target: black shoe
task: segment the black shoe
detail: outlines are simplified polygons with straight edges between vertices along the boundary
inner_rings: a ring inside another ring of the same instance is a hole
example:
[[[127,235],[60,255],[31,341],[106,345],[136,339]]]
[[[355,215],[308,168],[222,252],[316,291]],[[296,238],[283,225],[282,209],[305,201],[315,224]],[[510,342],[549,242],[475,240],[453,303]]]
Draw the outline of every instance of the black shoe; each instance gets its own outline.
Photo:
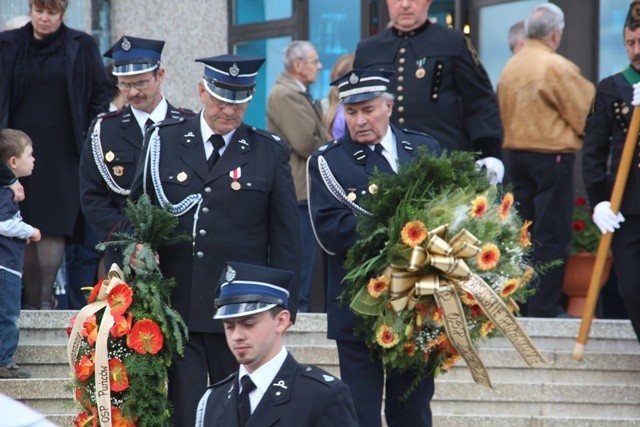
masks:
[[[19,379],[30,378],[31,374],[21,368],[15,363],[13,363],[4,366],[0,366],[0,379]]]

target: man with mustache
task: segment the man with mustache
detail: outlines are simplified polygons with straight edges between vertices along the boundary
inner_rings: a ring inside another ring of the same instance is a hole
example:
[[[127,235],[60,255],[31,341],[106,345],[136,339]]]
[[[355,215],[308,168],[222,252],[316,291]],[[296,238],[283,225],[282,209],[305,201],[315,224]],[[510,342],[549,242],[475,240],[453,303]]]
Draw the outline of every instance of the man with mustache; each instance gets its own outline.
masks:
[[[81,205],[84,214],[92,230],[97,234],[100,241],[107,241],[115,225],[122,219],[125,202],[130,190],[143,141],[144,132],[155,123],[168,118],[190,117],[195,115],[192,111],[174,107],[166,100],[161,91],[165,70],[161,65],[161,55],[165,41],[146,39],[124,35],[103,56],[114,59],[113,75],[117,77],[117,86],[124,95],[129,106],[121,110],[100,116],[91,126],[88,140],[83,148],[79,169]]]
[[[590,204],[593,208],[593,220],[603,234],[610,232],[614,233],[611,247],[614,259],[614,265],[617,275],[619,291],[636,334],[640,341],[640,288],[637,278],[640,273],[640,265],[638,256],[640,248],[640,172],[637,162],[637,147],[629,173],[619,213],[612,212],[610,205],[610,194],[620,161],[633,111],[640,103],[640,1],[634,1],[630,6],[623,32],[623,41],[630,63],[624,70],[606,78],[599,83],[593,105],[586,122],[585,137],[582,162],[583,177]]]

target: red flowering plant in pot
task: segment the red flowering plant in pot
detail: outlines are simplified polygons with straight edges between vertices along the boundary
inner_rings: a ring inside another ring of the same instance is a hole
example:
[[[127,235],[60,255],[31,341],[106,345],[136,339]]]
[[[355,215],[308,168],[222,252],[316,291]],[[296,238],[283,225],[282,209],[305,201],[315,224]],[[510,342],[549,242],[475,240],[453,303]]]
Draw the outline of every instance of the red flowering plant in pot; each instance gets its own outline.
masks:
[[[601,238],[601,233],[591,218],[591,211],[586,199],[582,197],[575,198],[572,216],[572,229],[571,254],[588,253],[595,255]]]
[[[100,281],[92,288],[85,307],[73,318],[67,353],[73,379],[71,386],[80,410],[73,423],[79,427],[94,427],[171,426],[171,412],[166,389],[168,368],[174,355],[182,353],[188,330],[181,317],[169,304],[169,292],[175,281],[163,277],[154,258],[155,249],[161,244],[182,239],[171,235],[178,220],[169,213],[151,205],[147,197],[143,196],[137,203],[129,203],[127,210],[135,231],[130,235],[121,234],[118,244],[126,248],[124,252],[126,260],[137,242],[144,242],[144,248],[136,255],[140,263],[132,270],[127,264],[124,273],[115,263],[111,268],[108,277]]]

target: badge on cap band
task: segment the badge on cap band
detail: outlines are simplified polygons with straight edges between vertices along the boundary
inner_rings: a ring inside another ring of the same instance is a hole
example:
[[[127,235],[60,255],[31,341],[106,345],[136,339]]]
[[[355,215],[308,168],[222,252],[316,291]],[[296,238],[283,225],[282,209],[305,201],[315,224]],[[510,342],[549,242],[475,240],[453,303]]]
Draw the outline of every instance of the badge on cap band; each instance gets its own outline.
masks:
[[[129,40],[125,37],[124,37],[122,42],[121,44],[121,48],[125,51],[129,51],[131,48],[131,44]]]
[[[236,63],[232,63],[234,64],[229,68],[229,74],[234,77],[236,77],[239,75],[239,71],[240,71]]]
[[[229,282],[233,281],[234,280],[236,276],[236,272],[233,267],[229,266],[228,265],[227,270],[225,276],[226,281]]]
[[[357,74],[354,73],[353,72],[349,78],[349,83],[353,85],[357,84],[359,82],[359,78]]]

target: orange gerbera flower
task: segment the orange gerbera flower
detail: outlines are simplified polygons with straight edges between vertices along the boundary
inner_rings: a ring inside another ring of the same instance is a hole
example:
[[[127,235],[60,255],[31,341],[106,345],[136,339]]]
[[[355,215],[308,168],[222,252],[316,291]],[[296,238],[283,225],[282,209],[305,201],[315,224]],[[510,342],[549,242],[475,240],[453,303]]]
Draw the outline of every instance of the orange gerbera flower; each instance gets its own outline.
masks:
[[[459,354],[455,354],[450,356],[445,360],[441,366],[441,371],[445,372],[449,370],[456,363],[460,360],[461,356]]]
[[[158,325],[153,321],[149,319],[143,319],[135,323],[130,333],[127,338],[127,346],[132,349],[141,354],[156,354],[163,347],[163,337],[162,332]]]
[[[97,412],[94,407],[91,414],[89,414],[84,412],[77,415],[73,422],[76,427],[98,427]]]
[[[435,305],[431,307],[428,313],[428,317],[440,325],[444,324],[443,323],[443,318],[441,310]]]
[[[367,288],[368,294],[374,298],[378,298],[384,292],[388,290],[390,279],[383,275],[376,278],[372,278],[368,283]]]
[[[520,286],[524,286],[532,279],[534,272],[534,271],[533,267],[529,266],[528,265],[523,276],[521,280]]]
[[[520,280],[513,278],[511,278],[506,281],[502,286],[501,290],[500,291],[500,295],[503,299],[514,293],[519,287],[520,284]]]
[[[112,391],[118,392],[126,390],[129,386],[127,373],[123,363],[117,358],[111,358],[108,363],[109,367],[110,387]]]
[[[464,291],[463,291],[460,296],[463,303],[470,306],[477,304],[477,302],[475,298],[471,293]]]
[[[404,343],[404,352],[408,355],[406,356],[412,357],[415,355],[416,351],[416,346],[415,342],[411,341]]]
[[[477,196],[472,203],[472,207],[468,215],[473,218],[482,218],[486,212],[488,203],[485,196]]]
[[[514,197],[512,193],[509,192],[504,195],[502,200],[501,203],[499,211],[499,218],[502,220],[506,219],[509,213],[510,209],[513,204],[514,200]]]
[[[100,280],[92,289],[92,291],[89,297],[88,298],[87,302],[90,303],[94,302],[97,297],[100,290],[103,284],[104,280]]]
[[[114,324],[110,330],[110,334],[115,338],[119,338],[126,335],[130,332],[132,323],[132,315],[130,311],[126,317],[123,315],[114,315]]]
[[[519,243],[521,247],[526,247],[531,246],[531,242],[529,238],[529,232],[528,230],[530,226],[531,226],[533,222],[529,220],[525,220],[521,228]]]
[[[95,368],[93,360],[93,353],[90,358],[87,354],[83,356],[80,360],[75,362],[75,376],[81,381],[86,381],[94,372],[94,368]]]
[[[480,326],[479,333],[480,336],[483,337],[487,336],[494,328],[494,326],[493,322],[489,321],[487,321]]]
[[[376,340],[379,345],[384,348],[390,348],[396,345],[399,341],[398,337],[388,326],[383,324],[378,329],[376,336]]]
[[[480,315],[484,313],[483,310],[479,304],[476,304],[469,307],[470,313],[475,320],[479,315]]]
[[[110,308],[111,312],[114,316],[118,315],[122,315],[129,307],[132,301],[133,293],[132,289],[126,284],[122,283],[117,285],[113,288],[111,290],[108,295],[108,304]]]
[[[411,247],[419,246],[426,238],[428,234],[427,229],[424,223],[417,220],[407,222],[401,231],[401,238],[403,243]]]
[[[501,254],[498,248],[495,244],[490,243],[483,246],[480,253],[477,255],[476,259],[478,267],[479,268],[484,271],[490,270],[497,266]]]
[[[94,345],[97,338],[98,331],[98,327],[95,315],[93,315],[86,319],[83,325],[83,328],[81,332],[82,335],[87,338],[87,342],[92,346]]]
[[[112,427],[134,427],[136,426],[135,422],[137,419],[131,422],[124,416],[122,414],[120,409],[113,406],[111,407],[112,421]]]

